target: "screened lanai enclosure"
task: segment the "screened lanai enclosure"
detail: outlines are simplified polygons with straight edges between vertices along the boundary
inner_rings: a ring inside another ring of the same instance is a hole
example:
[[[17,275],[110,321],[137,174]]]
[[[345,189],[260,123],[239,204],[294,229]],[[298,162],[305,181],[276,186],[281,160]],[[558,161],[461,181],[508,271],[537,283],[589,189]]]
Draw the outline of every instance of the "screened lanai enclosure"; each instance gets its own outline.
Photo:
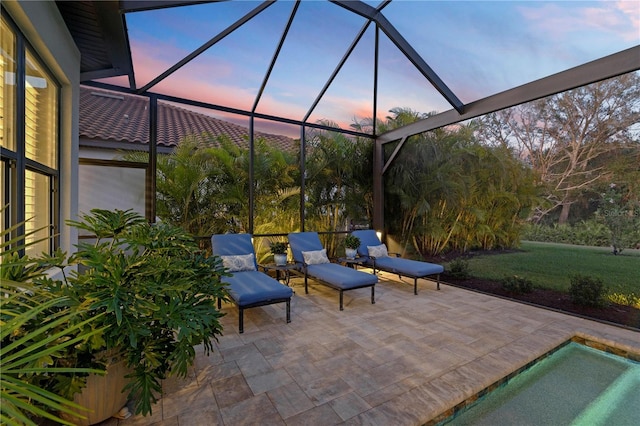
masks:
[[[81,172],[130,168],[132,175],[122,174],[122,186],[131,188],[133,174],[141,184],[141,209],[147,217],[176,220],[201,237],[222,232],[244,232],[268,236],[301,230],[336,232],[362,227],[398,235],[433,206],[426,201],[408,208],[401,203],[412,191],[419,195],[429,191],[449,192],[442,177],[464,174],[465,164],[450,165],[438,179],[412,179],[421,168],[436,168],[444,151],[460,156],[460,151],[432,150],[430,145],[453,146],[451,140],[470,144],[478,136],[474,118],[615,77],[634,74],[640,67],[638,4],[630,2],[341,1],[124,1],[56,2],[82,54],[82,85],[143,98],[145,118],[137,123],[124,116],[112,126],[138,126],[139,142],[125,146],[113,136],[113,156],[89,155],[81,159]],[[232,135],[204,133],[200,125],[165,111],[178,107],[242,126],[247,132],[238,139]],[[192,128],[191,134],[172,144],[163,143],[178,126]],[[402,216],[398,209],[413,209],[415,213]],[[496,152],[485,162],[501,162]],[[522,188],[521,203],[532,195]],[[273,144],[274,134],[286,142]],[[509,173],[525,173],[516,165]]]

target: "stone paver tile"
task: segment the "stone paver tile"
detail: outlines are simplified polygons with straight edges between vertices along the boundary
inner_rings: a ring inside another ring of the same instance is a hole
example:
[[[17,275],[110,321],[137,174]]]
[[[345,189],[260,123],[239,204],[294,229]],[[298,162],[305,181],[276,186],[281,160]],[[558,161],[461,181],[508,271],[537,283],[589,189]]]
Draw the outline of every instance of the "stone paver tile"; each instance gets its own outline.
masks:
[[[241,339],[245,344],[250,343],[256,343],[259,341],[264,341],[268,340],[272,341],[276,341],[269,327],[268,328],[252,331],[246,331],[241,335]]]
[[[296,415],[287,419],[286,420],[286,426],[329,426],[341,424],[342,420],[328,404],[325,404]]]
[[[297,383],[291,383],[268,391],[267,394],[275,407],[283,419],[286,419],[300,413],[314,408],[314,404],[306,395],[302,390]]]
[[[240,374],[217,381],[212,385],[214,394],[216,398],[218,405],[221,409],[238,403],[252,397],[253,393],[247,384],[244,377]]]
[[[356,392],[361,396],[368,395],[377,391],[386,386],[379,381],[366,370],[358,370],[344,373],[340,377]]]
[[[364,349],[355,342],[348,339],[341,339],[339,340],[333,341],[323,345],[325,348],[335,356],[340,355],[346,355],[350,353],[356,353],[360,352]]]
[[[373,351],[368,351],[367,355],[374,364],[381,365],[394,360],[402,356],[402,352],[398,349],[392,344],[388,344]]]
[[[297,383],[302,384],[307,382],[311,382],[322,378],[326,376],[325,372],[317,367],[311,362],[306,360],[298,363],[293,363],[285,367],[285,368],[289,374]]]
[[[265,393],[241,401],[232,405],[221,409],[222,417],[225,425],[231,425],[235,426],[248,425],[277,424],[284,424],[277,411]]]
[[[293,382],[291,376],[287,373],[285,369],[279,369],[272,371],[252,376],[246,377],[246,381],[255,396],[260,393],[268,391]]]
[[[266,338],[261,339],[253,342],[262,355],[266,357],[271,355],[283,353],[285,347],[280,340],[270,335]]]
[[[196,373],[194,367],[189,367],[186,377],[179,377],[175,375],[171,375],[162,381],[162,391],[164,395],[170,394],[178,391],[183,388],[197,385]]]
[[[458,371],[452,371],[448,373],[412,390],[412,392],[427,393],[435,403],[431,404],[429,414],[428,420],[445,411],[455,405],[474,395],[483,389],[482,385],[480,381],[467,378]]]
[[[319,361],[327,358],[333,355],[329,349],[321,344],[315,342],[298,348],[298,350],[306,360],[315,361]]]
[[[374,407],[390,400],[394,398],[403,393],[407,392],[410,388],[404,385],[402,382],[390,385],[371,393],[367,394],[362,397],[371,407]]]
[[[352,391],[352,389],[345,381],[340,378],[334,377],[324,377],[314,381],[305,383],[300,383],[301,388],[316,406],[321,405],[338,397]]]
[[[265,358],[274,369],[286,367],[303,361],[303,356],[298,349],[291,349],[283,352],[279,352],[271,355],[265,355]]]
[[[197,380],[200,385],[235,376],[240,374],[240,370],[235,361],[232,361],[221,364],[204,366],[197,372]]]
[[[152,414],[145,416],[140,415],[142,414],[133,415],[127,419],[118,420],[117,424],[123,426],[128,426],[149,425],[157,422],[161,422],[163,418],[162,399],[161,399],[155,404],[151,406]],[[134,406],[132,401],[129,401],[127,405],[131,413],[135,412]],[[100,426],[103,426],[103,423],[109,422],[112,418],[100,424]]]
[[[414,425],[421,424],[420,420],[416,415],[411,412],[406,410],[405,407],[398,403],[396,399],[388,401],[362,413],[349,419],[344,422],[345,425],[354,426],[358,425],[367,426],[394,425]]]
[[[153,426],[179,426],[179,421],[178,416],[175,416],[170,418],[151,423],[144,423],[142,424]]]
[[[345,373],[355,370],[362,370],[357,364],[352,361],[357,354],[350,356],[346,354],[341,354],[336,356],[331,356],[325,359],[315,362],[314,365],[328,376],[339,376]]]
[[[523,344],[517,341],[512,341],[511,343],[500,348],[488,354],[488,356],[493,358],[504,364],[506,366],[510,366],[513,370],[535,359],[539,356],[545,353],[544,348],[536,345],[532,349],[530,345]]]
[[[248,377],[273,371],[273,368],[270,363],[266,360],[264,356],[258,352],[249,356],[244,357],[241,359],[236,360],[236,362],[243,375]]]
[[[196,426],[223,426],[224,424],[220,411],[216,410],[189,410],[179,415],[177,424],[181,425]]]
[[[166,418],[178,415],[186,411],[202,410],[209,409],[217,409],[217,405],[211,387],[207,386],[190,386],[168,395],[164,395],[162,399],[163,414],[163,418]]]
[[[207,365],[215,365],[220,364],[225,362],[221,354],[217,348],[215,348],[209,352],[209,354],[204,353],[204,351],[198,351],[195,358],[194,363],[196,370],[203,367]]]
[[[387,386],[400,381],[420,372],[421,370],[413,361],[402,358],[399,358],[395,360],[370,370],[369,374],[374,377],[380,388]],[[428,362],[426,359],[424,362]]]
[[[346,420],[363,412],[371,408],[372,407],[355,392],[351,392],[351,393],[341,396],[329,402],[329,404],[342,420]]]
[[[225,362],[236,361],[255,356],[256,355],[260,355],[258,348],[252,344],[240,344],[242,345],[235,346],[228,348],[220,349],[220,352],[223,357]]]
[[[462,393],[456,391],[453,387],[446,385],[440,390],[435,386],[430,383],[427,383],[411,390],[396,399],[397,403],[413,416],[418,417],[420,425],[432,419],[437,415],[449,408],[448,399]]]

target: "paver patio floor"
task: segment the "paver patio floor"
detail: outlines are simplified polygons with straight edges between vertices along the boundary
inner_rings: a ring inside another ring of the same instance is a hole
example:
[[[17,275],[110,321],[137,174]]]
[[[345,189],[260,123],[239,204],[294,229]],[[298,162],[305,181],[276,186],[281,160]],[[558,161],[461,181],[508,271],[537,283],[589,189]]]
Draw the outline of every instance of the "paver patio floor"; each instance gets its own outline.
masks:
[[[134,416],[126,420],[109,419],[101,424],[126,426],[147,425],[358,425],[423,425],[498,380],[575,336],[579,336],[636,354],[640,354],[640,333],[445,285],[438,292],[434,281],[418,280],[419,295],[413,295],[412,280],[382,273],[376,288],[376,304],[370,304],[370,289],[362,289],[345,292],[345,311],[338,310],[338,292],[313,282],[307,295],[300,279],[291,279],[296,292],[291,305],[292,323],[285,323],[284,303],[245,311],[245,333],[238,335],[238,314],[235,305],[223,305],[225,333],[216,344],[216,351],[208,356],[199,350],[196,364],[186,379],[167,379],[164,384],[164,394],[149,417]]]

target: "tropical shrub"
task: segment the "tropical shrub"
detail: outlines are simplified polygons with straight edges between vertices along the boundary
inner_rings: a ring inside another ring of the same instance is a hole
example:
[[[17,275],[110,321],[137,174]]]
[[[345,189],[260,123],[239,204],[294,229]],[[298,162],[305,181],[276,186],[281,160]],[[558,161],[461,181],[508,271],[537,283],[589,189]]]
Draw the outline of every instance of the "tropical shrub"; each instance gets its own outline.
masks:
[[[373,145],[371,141],[350,137],[342,133],[320,130],[315,130],[310,132],[306,141],[307,152],[305,158],[305,194],[306,200],[305,207],[306,227],[318,231],[333,231],[348,230],[350,221],[372,218],[372,192],[373,184],[372,173]],[[329,255],[336,256],[343,239],[337,234],[321,234],[321,240]],[[324,121],[320,124],[338,125]]]
[[[447,268],[447,273],[454,278],[461,279],[465,279],[469,277],[471,272],[468,260],[460,258],[457,258],[450,262]]]
[[[212,339],[221,334],[222,328],[219,319],[223,314],[216,309],[216,299],[226,297],[226,290],[220,279],[225,273],[219,256],[206,257],[189,234],[181,228],[165,223],[150,225],[143,217],[130,211],[111,211],[95,209],[79,221],[70,221],[70,225],[96,236],[95,242],[81,242],[76,253],[69,257],[60,252],[37,260],[39,268],[60,268],[62,279],[30,274],[35,289],[60,298],[57,302],[32,319],[26,332],[51,318],[58,318],[69,312],[67,327],[89,337],[73,340],[73,347],[38,360],[29,359],[35,365],[46,363],[56,367],[47,371],[58,373],[57,367],[94,367],[98,362],[96,355],[107,350],[122,355],[131,371],[130,381],[124,390],[135,402],[135,413],[149,414],[162,391],[161,381],[169,375],[185,377],[195,358],[195,346],[202,345],[207,353],[213,349]],[[70,400],[86,385],[86,374],[50,374],[39,385]],[[78,265],[78,271],[64,272],[71,265]]]
[[[530,293],[534,289],[533,282],[529,279],[516,275],[504,277],[501,281],[503,289],[510,292],[518,294]]]
[[[388,233],[397,237],[406,246],[412,245],[419,254],[436,254],[448,251],[466,252],[473,249],[491,249],[515,247],[519,243],[521,222],[527,217],[531,207],[537,199],[533,176],[530,170],[512,155],[508,147],[483,145],[475,139],[475,124],[471,123],[414,135],[405,142],[401,151],[385,175],[385,223],[388,227]],[[390,156],[396,147],[389,143],[384,156]]]
[[[0,357],[1,363],[0,386],[0,423],[4,425],[34,425],[44,419],[63,424],[73,424],[59,417],[58,412],[78,416],[84,409],[69,399],[59,396],[61,389],[69,384],[70,378],[91,373],[104,375],[104,369],[90,362],[84,367],[77,360],[76,347],[100,336],[104,329],[94,325],[101,315],[90,316],[85,320],[79,320],[86,314],[81,309],[75,310],[65,307],[69,302],[68,298],[57,295],[29,282],[42,277],[47,261],[20,255],[20,250],[29,246],[22,244],[20,236],[11,240],[10,236],[20,225],[0,231],[0,298],[2,302],[0,313]],[[37,233],[40,229],[32,231],[29,235]]]
[[[606,290],[604,284],[600,278],[586,276],[579,274],[577,274],[570,277],[570,286],[569,293],[573,302],[576,304],[585,306],[600,307],[604,306]]]
[[[567,224],[561,225],[555,224],[551,225],[537,224],[530,224],[523,225],[521,239],[530,241],[549,242],[591,246],[608,246],[610,242],[610,230],[603,224],[593,219],[579,222],[572,225]]]

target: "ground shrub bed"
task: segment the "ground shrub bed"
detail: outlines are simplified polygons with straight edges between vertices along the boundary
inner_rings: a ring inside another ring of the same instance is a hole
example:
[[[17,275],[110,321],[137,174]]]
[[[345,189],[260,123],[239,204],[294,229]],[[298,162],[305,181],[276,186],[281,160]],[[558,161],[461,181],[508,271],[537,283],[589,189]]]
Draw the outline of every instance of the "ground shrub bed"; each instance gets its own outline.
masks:
[[[478,251],[464,254],[450,253],[431,258],[425,260],[445,265],[445,272],[441,277],[443,282],[452,285],[556,310],[567,313],[640,330],[640,309],[637,304],[639,288],[627,288],[620,292],[616,292],[617,286],[605,286],[600,278],[576,274],[566,276],[568,286],[554,287],[538,284],[532,284],[527,274],[511,275],[502,268],[494,266],[502,276],[490,277],[484,276],[480,277],[474,268],[479,258],[488,259],[493,263],[506,264],[500,260],[506,254],[526,254],[527,250],[502,250],[500,251]],[[524,262],[520,267],[524,271],[537,268]],[[621,256],[615,256],[618,260]]]
[[[456,286],[491,294],[544,307],[558,310],[564,312],[628,327],[640,329],[640,310],[631,306],[609,302],[601,307],[596,307],[578,304],[573,301],[569,293],[543,288],[534,288],[531,292],[525,293],[520,292],[516,293],[505,289],[501,281],[475,278],[471,277],[463,279],[453,277],[445,273],[442,277],[442,282]]]

